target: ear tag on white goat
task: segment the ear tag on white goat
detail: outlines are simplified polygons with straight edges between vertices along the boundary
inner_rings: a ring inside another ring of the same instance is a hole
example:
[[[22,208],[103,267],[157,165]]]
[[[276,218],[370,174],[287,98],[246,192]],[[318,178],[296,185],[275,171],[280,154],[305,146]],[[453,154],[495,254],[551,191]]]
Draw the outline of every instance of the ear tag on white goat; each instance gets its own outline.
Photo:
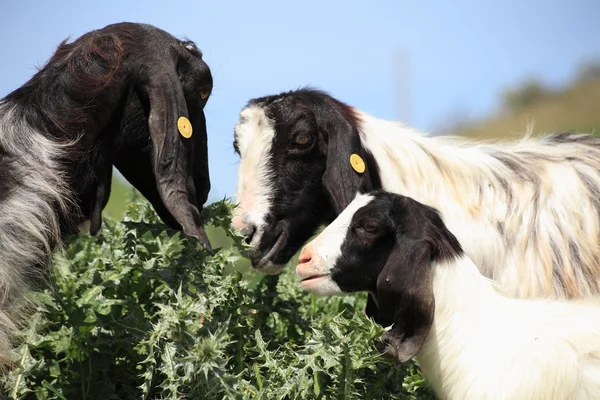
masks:
[[[190,138],[192,135],[193,131],[192,126],[188,118],[182,116],[178,119],[177,123],[178,129],[181,135],[185,138]]]
[[[357,154],[352,154],[350,157],[350,162],[353,169],[360,174],[364,173],[366,167],[364,162],[362,158]]]

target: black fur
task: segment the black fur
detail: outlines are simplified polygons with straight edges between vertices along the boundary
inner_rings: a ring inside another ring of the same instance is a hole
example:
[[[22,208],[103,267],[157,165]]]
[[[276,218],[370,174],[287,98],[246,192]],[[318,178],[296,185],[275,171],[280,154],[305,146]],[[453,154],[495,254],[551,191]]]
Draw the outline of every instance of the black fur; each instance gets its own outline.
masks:
[[[452,233],[448,231],[437,210],[404,196],[381,191],[371,192],[375,199],[355,212],[341,249],[341,255],[332,268],[331,277],[344,292],[370,291],[372,299],[367,310],[379,324],[387,327],[393,324],[392,329],[384,334],[383,340],[390,346],[388,350],[401,361],[406,361],[413,357],[420,348],[432,324],[435,305],[431,277],[431,266],[433,262],[451,261],[463,253],[460,245]]]
[[[5,98],[5,103],[16,105],[20,118],[54,142],[63,143],[76,140],[60,162],[80,211],[77,215],[60,216],[64,233],[73,232],[82,220],[90,218],[92,234],[99,230],[102,210],[108,201],[113,164],[153,205],[165,223],[198,240],[211,252],[210,246],[200,219],[200,211],[210,188],[207,155],[207,136],[203,109],[207,99],[200,99],[200,92],[212,90],[212,75],[193,42],[179,40],[164,31],[150,25],[131,23],[119,23],[85,34],[72,43],[63,42],[49,61],[31,80]],[[181,116],[189,117],[194,131],[191,139],[185,139],[178,133],[177,120]]]
[[[334,219],[352,200],[358,192],[362,193],[381,187],[378,168],[372,155],[362,146],[358,130],[360,122],[352,108],[323,92],[312,89],[298,90],[251,100],[248,104],[264,107],[267,115],[273,122],[276,132],[269,157],[271,180],[275,188],[272,195],[271,208],[266,220],[267,225],[258,247],[258,255],[252,260],[255,265],[264,260],[264,255],[271,250],[282,234],[286,240],[276,250],[269,261],[278,264],[285,264],[314,233],[318,227]],[[363,174],[356,173],[350,166],[350,157],[352,153],[359,154],[368,166]],[[308,135],[311,139],[310,145],[303,147],[297,146],[293,140],[296,135]],[[234,139],[234,148],[237,148],[237,139]]]

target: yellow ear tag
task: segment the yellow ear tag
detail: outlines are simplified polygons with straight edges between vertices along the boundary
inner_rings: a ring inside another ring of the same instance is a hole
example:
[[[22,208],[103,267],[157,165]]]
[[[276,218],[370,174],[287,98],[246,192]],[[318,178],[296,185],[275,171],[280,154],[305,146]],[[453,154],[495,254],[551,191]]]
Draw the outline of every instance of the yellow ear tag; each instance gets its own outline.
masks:
[[[350,157],[350,162],[353,169],[357,172],[361,174],[365,171],[366,167],[364,162],[362,158],[357,154],[352,154]]]
[[[177,123],[178,129],[181,135],[185,138],[190,138],[192,135],[193,131],[192,126],[190,122],[186,117],[182,116],[178,119]]]

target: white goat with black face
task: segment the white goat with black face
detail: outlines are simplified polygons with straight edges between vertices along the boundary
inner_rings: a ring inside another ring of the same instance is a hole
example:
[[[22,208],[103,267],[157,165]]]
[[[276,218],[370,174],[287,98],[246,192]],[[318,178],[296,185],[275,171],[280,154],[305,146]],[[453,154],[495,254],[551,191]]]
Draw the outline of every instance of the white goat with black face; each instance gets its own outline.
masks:
[[[392,327],[382,336],[388,351],[403,362],[415,356],[438,396],[443,399],[538,400],[597,399],[600,393],[600,298],[583,300],[544,300],[507,298],[501,295],[489,280],[481,275],[472,260],[463,252],[459,243],[445,225],[436,210],[410,198],[385,192],[360,195],[316,238],[303,248],[296,272],[305,279],[301,282],[304,289],[315,294],[328,295],[369,290],[378,308],[375,318],[379,324]]]
[[[379,120],[342,103],[323,92],[305,89],[251,100],[243,110],[235,129],[235,147],[240,156],[237,198],[239,204],[232,225],[244,233],[254,250],[253,265],[266,272],[278,272],[321,225],[333,220],[350,202],[358,192],[380,189],[409,196],[439,210],[447,224],[485,276],[496,280],[505,294],[517,297],[533,297],[551,295],[562,297],[586,297],[600,292],[600,139],[589,135],[557,134],[505,144],[487,144],[454,138],[427,137],[399,123]],[[352,167],[350,158],[353,154],[356,170]]]

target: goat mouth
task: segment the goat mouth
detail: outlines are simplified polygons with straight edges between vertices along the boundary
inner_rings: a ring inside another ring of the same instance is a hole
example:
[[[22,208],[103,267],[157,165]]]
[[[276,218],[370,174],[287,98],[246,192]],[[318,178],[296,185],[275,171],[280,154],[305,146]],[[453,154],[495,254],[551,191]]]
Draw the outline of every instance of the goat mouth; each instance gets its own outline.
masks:
[[[288,224],[282,224],[279,228],[280,232],[274,244],[271,248],[266,255],[259,259],[252,259],[252,263],[254,267],[262,272],[268,273],[275,274],[279,273],[285,266],[285,264],[278,264],[271,261],[273,257],[283,249],[287,242],[288,238],[288,232],[285,228]]]
[[[330,274],[317,274],[319,275],[315,275],[307,277],[301,280],[301,285],[308,285],[322,280],[330,277]]]

